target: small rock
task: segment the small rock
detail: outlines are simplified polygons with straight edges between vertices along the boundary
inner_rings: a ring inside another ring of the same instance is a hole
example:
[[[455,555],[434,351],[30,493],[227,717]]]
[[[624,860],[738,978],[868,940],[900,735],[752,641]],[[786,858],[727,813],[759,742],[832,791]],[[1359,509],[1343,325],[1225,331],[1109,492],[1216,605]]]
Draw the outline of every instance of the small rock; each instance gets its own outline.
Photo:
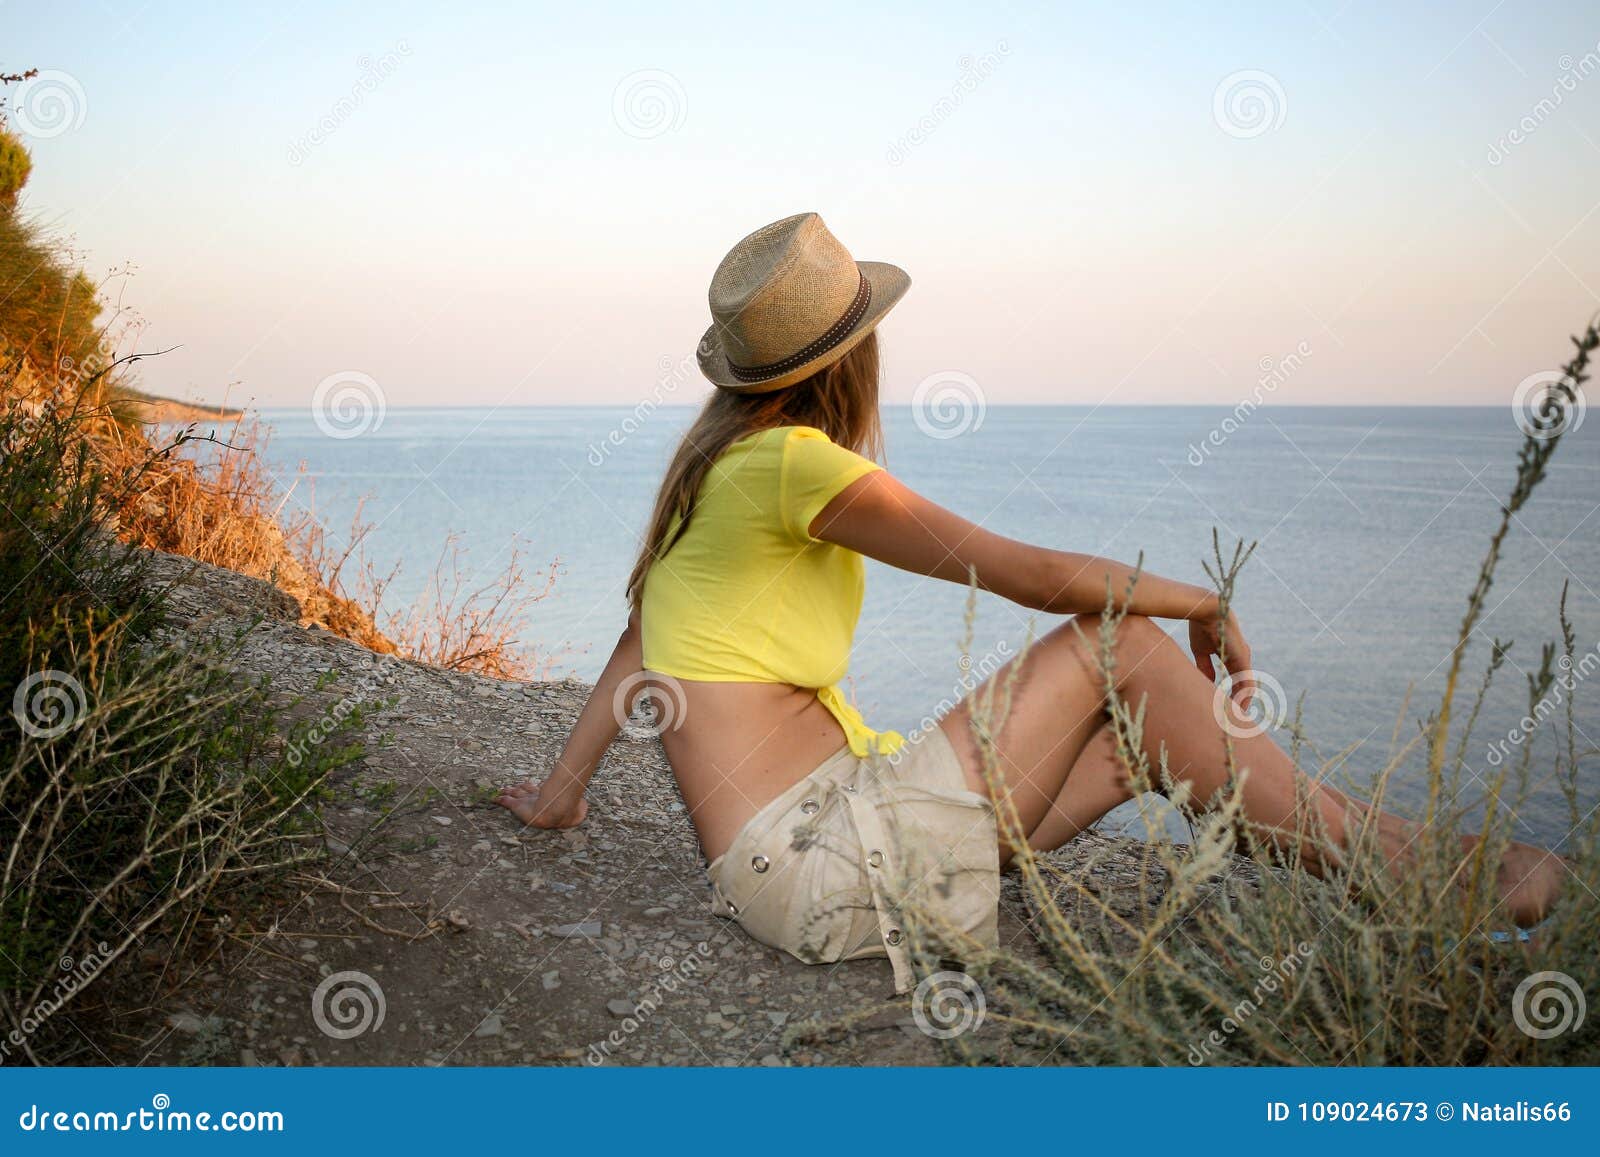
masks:
[[[561,981],[559,970],[552,970],[542,974],[541,980],[542,986],[545,991],[552,991],[560,987]]]
[[[181,1011],[167,1016],[168,1023],[173,1030],[188,1034],[198,1034],[207,1028],[211,1018],[203,1018],[193,1012]]]
[[[449,826],[454,822],[450,817],[438,815],[434,815],[430,817],[432,821],[442,826]]]
[[[660,906],[655,906],[643,910],[642,915],[646,917],[657,917],[669,914],[672,909]]]
[[[765,1067],[783,1067],[784,1063],[782,1059],[778,1054],[770,1053],[763,1056],[760,1061],[760,1064]]]
[[[497,1013],[490,1013],[475,1029],[473,1035],[478,1038],[486,1038],[501,1035],[504,1030],[503,1018]]]
[[[612,1015],[620,1018],[632,1016],[637,1007],[630,1001],[619,999],[614,999],[607,1002],[607,1009]]]
[[[600,921],[585,921],[576,923],[557,926],[551,929],[551,933],[558,938],[567,939],[577,938],[598,939],[603,935],[603,927]]]

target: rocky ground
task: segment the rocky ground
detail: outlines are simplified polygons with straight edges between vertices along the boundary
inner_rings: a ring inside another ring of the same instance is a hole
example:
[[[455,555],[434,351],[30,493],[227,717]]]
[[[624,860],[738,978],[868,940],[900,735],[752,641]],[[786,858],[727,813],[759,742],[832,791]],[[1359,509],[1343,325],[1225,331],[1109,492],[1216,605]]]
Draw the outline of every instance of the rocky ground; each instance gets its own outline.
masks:
[[[338,774],[323,812],[326,857],[297,876],[266,907],[231,919],[197,974],[178,976],[159,941],[147,945],[129,986],[146,994],[147,1009],[119,1024],[107,1061],[167,1064],[693,1064],[697,1065],[932,1064],[949,1060],[941,1044],[916,1028],[907,998],[894,998],[889,967],[879,959],[810,967],[768,948],[709,912],[703,860],[656,738],[623,733],[592,784],[590,818],[582,828],[561,833],[519,829],[491,800],[497,788],[539,774],[555,755],[588,690],[577,682],[515,683],[447,672],[374,653],[319,629],[300,627],[294,601],[265,583],[165,555],[159,570],[173,582],[172,614],[179,635],[242,634],[241,669],[264,676],[297,718],[336,720],[360,705],[364,758]],[[1072,862],[1108,887],[1138,871],[1137,847],[1091,834],[1070,847]],[[1015,883],[1007,881],[1001,941],[1029,953],[1032,943]],[[815,1038],[808,1026],[854,1020],[853,1030]],[[992,1023],[977,1030],[1000,1052],[1004,1045]]]

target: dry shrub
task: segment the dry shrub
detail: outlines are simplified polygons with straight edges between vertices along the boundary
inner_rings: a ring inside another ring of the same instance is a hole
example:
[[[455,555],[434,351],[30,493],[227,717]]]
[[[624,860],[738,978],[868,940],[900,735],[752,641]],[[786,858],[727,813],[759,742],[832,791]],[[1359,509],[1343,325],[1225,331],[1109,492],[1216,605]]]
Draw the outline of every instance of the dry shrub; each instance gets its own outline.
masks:
[[[358,506],[342,546],[334,543],[312,500],[290,503],[291,494],[280,491],[266,463],[268,433],[258,419],[239,419],[219,436],[180,435],[156,458],[116,514],[117,533],[131,543],[197,559],[271,582],[300,601],[302,624],[319,626],[383,654],[394,654],[439,667],[508,679],[529,679],[544,670],[532,649],[521,641],[531,609],[550,592],[555,568],[527,579],[522,548],[513,549],[506,567],[488,582],[474,585],[463,573],[463,549],[455,535],[446,540],[430,583],[411,606],[385,612],[381,610],[396,573],[378,574],[363,550],[372,528]],[[149,453],[144,437],[122,436],[115,454]],[[303,470],[289,490],[312,490]]]
[[[285,505],[262,453],[268,438],[258,419],[239,419],[219,438],[180,435],[158,452],[114,513],[113,526],[119,536],[132,544],[193,558],[273,583],[300,602],[302,624],[319,626],[384,654],[400,653],[400,649],[378,629],[371,611],[341,591],[338,567],[327,548],[325,531],[311,512],[300,506],[286,521],[281,515]],[[135,455],[150,456],[150,443],[140,434],[127,434],[107,445],[107,458],[114,464]]]
[[[463,574],[464,549],[454,534],[445,543],[429,583],[412,606],[391,613],[384,627],[404,653],[419,661],[448,670],[470,671],[502,679],[528,679],[547,676],[553,659],[520,642],[520,637],[533,607],[553,590],[556,564],[530,577],[524,569],[525,550],[513,546],[507,566],[487,583],[475,584]],[[376,595],[368,605],[378,605]],[[375,585],[380,593],[385,583]]]

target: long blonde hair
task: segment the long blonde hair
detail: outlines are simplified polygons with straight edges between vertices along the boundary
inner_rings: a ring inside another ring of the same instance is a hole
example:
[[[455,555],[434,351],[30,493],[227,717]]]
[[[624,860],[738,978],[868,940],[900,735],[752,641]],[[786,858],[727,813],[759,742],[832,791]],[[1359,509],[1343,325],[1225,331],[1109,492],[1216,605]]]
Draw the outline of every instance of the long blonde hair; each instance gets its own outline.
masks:
[[[775,427],[797,425],[818,428],[837,444],[874,459],[882,457],[882,433],[878,410],[879,354],[876,333],[871,333],[838,361],[797,384],[769,393],[746,395],[719,389],[713,393],[680,443],[660,487],[643,546],[629,578],[626,596],[635,611],[640,607],[645,579],[651,566],[669,553],[690,525],[702,484],[713,465],[731,444],[751,434]]]

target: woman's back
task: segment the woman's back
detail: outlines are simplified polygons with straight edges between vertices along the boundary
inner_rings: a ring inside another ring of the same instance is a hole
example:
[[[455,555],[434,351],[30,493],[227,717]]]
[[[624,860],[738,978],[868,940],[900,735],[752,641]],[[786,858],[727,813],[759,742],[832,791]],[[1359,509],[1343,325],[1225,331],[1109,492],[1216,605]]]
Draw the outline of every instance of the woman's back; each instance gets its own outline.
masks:
[[[744,821],[844,742],[858,755],[895,750],[902,737],[870,729],[837,686],[845,676],[863,592],[863,559],[854,552],[812,537],[809,527],[823,507],[852,482],[879,468],[812,427],[786,426],[761,431],[733,442],[706,474],[686,530],[668,533],[669,548],[647,571],[640,601],[645,671],[672,679],[662,691],[673,703],[671,726],[662,736],[709,855],[715,855]]]

